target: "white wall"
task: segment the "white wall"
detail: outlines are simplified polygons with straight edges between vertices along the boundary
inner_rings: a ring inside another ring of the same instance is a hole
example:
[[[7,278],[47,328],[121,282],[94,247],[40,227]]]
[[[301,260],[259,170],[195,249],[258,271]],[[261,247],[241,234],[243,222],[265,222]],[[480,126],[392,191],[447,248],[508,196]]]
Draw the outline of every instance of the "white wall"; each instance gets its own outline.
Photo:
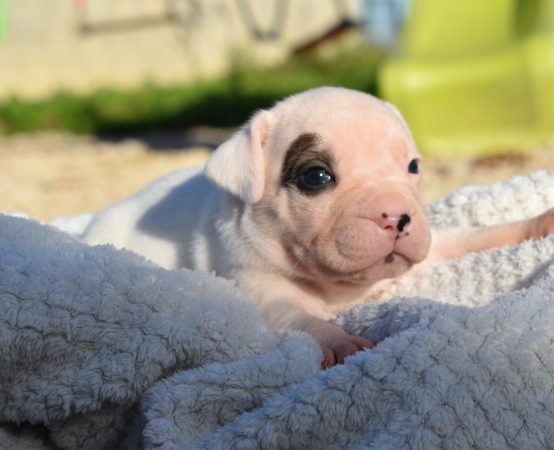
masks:
[[[0,99],[15,94],[25,97],[41,97],[60,89],[82,91],[104,86],[133,86],[147,80],[163,83],[186,82],[218,76],[226,72],[237,59],[264,64],[273,64],[283,60],[291,48],[325,31],[340,19],[334,0],[290,0],[282,36],[276,41],[259,42],[248,34],[238,11],[237,0],[9,0],[7,32],[0,44]],[[271,25],[275,4],[283,0],[247,0],[261,26]],[[81,32],[78,25],[83,21],[96,26],[120,21],[130,25],[145,17],[145,24],[134,29],[115,26],[113,31]],[[183,25],[162,19],[170,4],[177,5]],[[359,14],[357,0],[346,0],[347,11],[355,17]],[[148,24],[148,18],[159,19]]]

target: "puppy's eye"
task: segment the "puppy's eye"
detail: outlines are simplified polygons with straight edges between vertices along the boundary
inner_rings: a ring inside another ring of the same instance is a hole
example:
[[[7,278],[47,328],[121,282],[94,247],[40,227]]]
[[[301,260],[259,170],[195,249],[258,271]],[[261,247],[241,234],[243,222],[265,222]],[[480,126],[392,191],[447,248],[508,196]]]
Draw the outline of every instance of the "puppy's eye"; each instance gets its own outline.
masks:
[[[420,170],[419,169],[419,162],[420,162],[418,158],[416,158],[411,160],[408,166],[408,172],[411,174],[418,174]]]
[[[325,168],[317,166],[312,166],[303,171],[297,181],[297,185],[301,190],[309,192],[316,192],[321,190],[325,188],[334,182],[334,178],[332,174]]]

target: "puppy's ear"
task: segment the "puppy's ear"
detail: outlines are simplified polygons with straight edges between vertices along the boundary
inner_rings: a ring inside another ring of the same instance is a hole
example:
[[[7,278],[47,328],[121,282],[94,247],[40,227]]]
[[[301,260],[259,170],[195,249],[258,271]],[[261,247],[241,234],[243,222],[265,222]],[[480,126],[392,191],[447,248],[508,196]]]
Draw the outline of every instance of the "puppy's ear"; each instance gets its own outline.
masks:
[[[207,178],[217,185],[251,204],[258,202],[262,197],[265,183],[266,161],[268,152],[267,145],[270,123],[270,112],[261,110],[246,125],[229,139],[218,147],[207,163],[204,171]]]

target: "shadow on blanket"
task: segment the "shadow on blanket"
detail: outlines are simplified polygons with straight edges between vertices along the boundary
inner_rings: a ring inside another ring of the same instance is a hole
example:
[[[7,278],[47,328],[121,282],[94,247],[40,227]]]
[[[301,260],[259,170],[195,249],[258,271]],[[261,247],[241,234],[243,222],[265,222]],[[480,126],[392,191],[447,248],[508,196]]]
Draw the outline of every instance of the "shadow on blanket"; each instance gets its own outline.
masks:
[[[268,330],[253,306],[241,298],[232,283],[208,274],[162,270],[131,253],[106,246],[88,247],[63,232],[30,220],[0,216],[0,448],[36,449],[179,448],[227,449],[232,448],[349,448],[550,448],[554,439],[554,237],[471,256],[427,269],[418,276],[390,282],[380,294],[394,298],[387,302],[360,305],[336,318],[348,330],[381,341],[375,349],[352,356],[345,365],[319,372],[320,350],[311,337],[301,333],[276,334]],[[455,225],[485,225],[534,215],[554,205],[554,173],[543,172],[494,186],[465,188],[429,208],[434,228]]]

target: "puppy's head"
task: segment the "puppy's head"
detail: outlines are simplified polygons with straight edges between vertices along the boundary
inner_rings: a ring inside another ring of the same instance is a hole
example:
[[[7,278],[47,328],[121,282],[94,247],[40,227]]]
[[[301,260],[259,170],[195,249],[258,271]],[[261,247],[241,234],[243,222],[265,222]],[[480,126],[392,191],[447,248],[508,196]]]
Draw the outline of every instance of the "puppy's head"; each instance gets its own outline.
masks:
[[[423,206],[418,195],[421,178],[420,158],[407,127],[400,115],[392,106],[366,94],[341,88],[319,88],[293,96],[279,103],[269,111],[261,111],[238,133],[216,150],[206,166],[206,174],[215,183],[244,201],[253,232],[278,270],[286,271],[290,276],[355,284],[370,284],[380,279],[399,275],[426,257],[430,243],[430,235]]]

